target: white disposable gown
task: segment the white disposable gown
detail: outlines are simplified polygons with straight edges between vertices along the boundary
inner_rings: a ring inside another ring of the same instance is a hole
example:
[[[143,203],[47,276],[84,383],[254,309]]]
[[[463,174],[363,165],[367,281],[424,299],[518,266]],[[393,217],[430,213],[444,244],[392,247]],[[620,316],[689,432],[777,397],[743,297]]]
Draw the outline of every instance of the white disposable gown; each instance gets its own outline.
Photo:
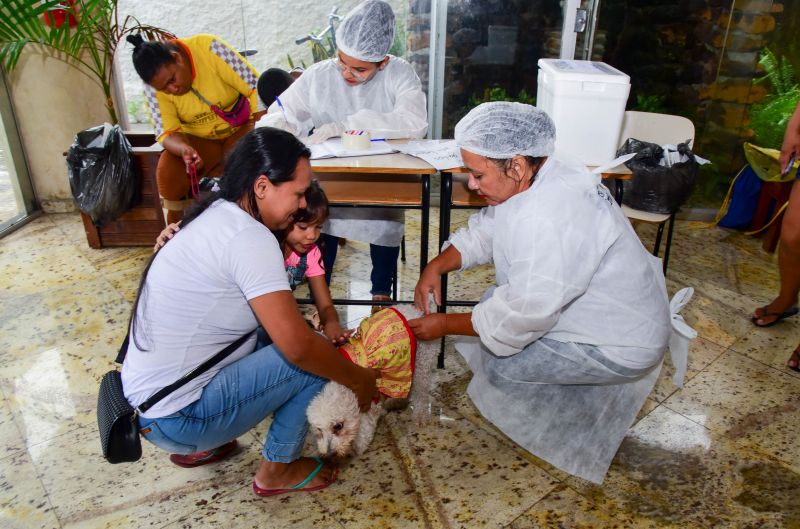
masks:
[[[334,122],[341,123],[345,129],[367,130],[376,138],[404,138],[419,139],[425,136],[427,129],[427,106],[420,80],[410,64],[401,58],[390,56],[386,67],[365,83],[353,86],[346,84],[334,60],[327,60],[313,65],[301,75],[299,79],[280,95],[283,110],[276,102],[271,105],[266,116],[259,120],[258,126],[273,126],[286,129],[302,138],[308,134],[311,126],[315,127]],[[353,209],[335,208],[323,231],[328,234],[385,246],[398,246],[403,236],[403,212],[393,210]]]
[[[461,253],[462,269],[493,262],[495,266],[497,284],[473,310],[472,323],[480,339],[463,339],[457,346],[475,374],[467,391],[482,414],[523,447],[557,467],[595,482],[601,482],[626,432],[655,384],[672,330],[672,320],[660,260],[649,254],[597,176],[576,164],[549,157],[529,189],[494,207],[488,207],[471,217],[467,226],[453,234],[448,241]]]

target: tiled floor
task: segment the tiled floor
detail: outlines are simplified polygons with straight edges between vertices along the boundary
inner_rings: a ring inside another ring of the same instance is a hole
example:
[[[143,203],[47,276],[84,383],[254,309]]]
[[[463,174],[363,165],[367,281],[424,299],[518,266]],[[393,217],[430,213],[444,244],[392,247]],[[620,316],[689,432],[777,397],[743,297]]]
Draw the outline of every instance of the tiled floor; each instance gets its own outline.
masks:
[[[259,459],[263,425],[239,440],[245,448],[226,462],[195,469],[172,467],[165,455],[146,443],[140,463],[110,466],[101,458],[94,413],[98,378],[111,367],[115,347],[124,333],[131,301],[149,249],[88,249],[78,215],[46,215],[0,241],[0,528],[76,527],[373,528],[696,527],[767,528],[800,527],[800,375],[783,367],[789,353],[800,339],[797,321],[788,321],[769,329],[755,329],[747,318],[753,308],[770,300],[778,285],[775,257],[762,253],[758,241],[720,229],[697,229],[679,222],[667,282],[671,293],[688,284],[696,288],[695,298],[685,311],[686,320],[701,333],[692,345],[686,387],[679,391],[671,384],[669,364],[618,453],[602,487],[570,477],[521,450],[480,417],[464,393],[470,375],[450,343],[444,370],[436,374],[437,407],[433,424],[418,428],[405,412],[388,415],[368,453],[345,467],[337,484],[321,492],[268,499],[254,498],[249,486]],[[333,295],[366,295],[368,266],[364,246],[351,242],[340,252]],[[490,271],[459,274],[450,281],[457,296],[474,299],[491,281]],[[409,296],[419,272],[413,245],[419,225],[409,214],[409,256],[400,273],[402,295]],[[368,308],[342,310],[345,320],[356,322]],[[650,244],[652,231],[643,230],[642,238]]]

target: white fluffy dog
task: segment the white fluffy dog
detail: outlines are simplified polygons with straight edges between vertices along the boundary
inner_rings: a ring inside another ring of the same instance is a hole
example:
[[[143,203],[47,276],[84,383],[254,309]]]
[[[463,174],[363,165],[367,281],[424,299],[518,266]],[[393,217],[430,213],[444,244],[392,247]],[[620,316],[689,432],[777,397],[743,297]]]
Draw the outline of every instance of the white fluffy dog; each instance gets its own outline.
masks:
[[[314,447],[322,457],[342,457],[362,455],[371,442],[380,417],[388,410],[402,409],[410,403],[415,421],[424,423],[425,415],[430,413],[431,376],[439,350],[439,340],[421,341],[417,342],[415,365],[409,399],[388,399],[382,403],[373,403],[369,411],[365,413],[360,413],[356,396],[351,390],[333,381],[329,382],[323,389],[310,403],[307,412]],[[419,317],[423,314],[411,304],[403,304],[392,307],[402,314],[407,320]]]

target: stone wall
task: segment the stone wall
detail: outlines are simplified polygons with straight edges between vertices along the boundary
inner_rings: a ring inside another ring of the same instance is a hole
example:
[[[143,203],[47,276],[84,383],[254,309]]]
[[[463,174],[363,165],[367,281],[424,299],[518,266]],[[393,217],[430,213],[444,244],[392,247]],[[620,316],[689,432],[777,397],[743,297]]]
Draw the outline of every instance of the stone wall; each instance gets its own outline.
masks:
[[[748,123],[747,110],[751,104],[764,98],[769,88],[762,84],[754,85],[760,51],[768,45],[783,14],[784,4],[768,0],[738,0],[732,4],[729,0],[685,0],[669,4],[656,2],[608,0],[602,4],[599,25],[606,33],[607,45],[598,57],[632,76],[632,88],[628,108],[636,108],[638,96],[659,96],[665,98],[663,111],[684,115],[692,119],[696,127],[695,151],[714,162],[713,170],[720,174],[733,176],[745,162],[741,144],[752,136]]]

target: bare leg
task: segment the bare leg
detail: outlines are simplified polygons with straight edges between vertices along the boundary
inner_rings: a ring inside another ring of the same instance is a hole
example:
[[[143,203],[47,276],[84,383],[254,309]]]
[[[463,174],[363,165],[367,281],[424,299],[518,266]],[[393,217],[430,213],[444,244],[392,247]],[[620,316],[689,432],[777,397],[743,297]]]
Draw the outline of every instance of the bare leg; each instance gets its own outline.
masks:
[[[780,291],[778,297],[763,309],[757,309],[753,315],[758,325],[768,324],[776,319],[775,314],[779,314],[797,305],[800,288],[800,186],[795,180],[782,223],[779,250]]]

